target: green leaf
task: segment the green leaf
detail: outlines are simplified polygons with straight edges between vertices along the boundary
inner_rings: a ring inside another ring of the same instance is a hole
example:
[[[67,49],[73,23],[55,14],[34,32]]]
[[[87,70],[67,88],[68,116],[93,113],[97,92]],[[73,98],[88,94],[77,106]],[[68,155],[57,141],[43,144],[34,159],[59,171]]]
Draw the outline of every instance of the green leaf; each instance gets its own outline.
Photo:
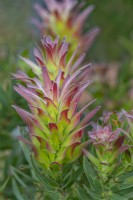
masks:
[[[0,89],[0,104],[1,102],[3,106],[8,106],[9,105],[8,94],[7,96],[8,93],[3,90],[1,86]]]
[[[21,180],[23,179],[19,179],[21,178],[15,173],[17,172],[15,172],[13,167],[11,167],[11,172],[14,177],[19,183],[22,187],[27,188],[27,185]]]
[[[84,185],[84,187],[87,192],[90,196],[96,200],[98,200],[102,199],[101,195],[97,194],[96,195],[96,191],[93,191]],[[101,192],[102,192],[102,191],[101,190]]]
[[[112,193],[110,198],[108,199],[111,200],[126,200],[128,199],[124,197],[114,193]]]
[[[61,199],[61,198],[60,194],[56,191],[50,192],[52,191],[48,192],[47,190],[47,194],[52,198],[50,199],[57,200]]]
[[[97,176],[97,175],[94,169],[86,157],[84,157],[83,160],[83,166],[85,171],[88,172],[88,173],[92,180]]]
[[[9,176],[1,187],[0,185],[0,193],[2,193],[6,187],[10,178]]]
[[[94,191],[97,191],[95,192],[101,194],[103,191],[103,186],[101,180],[97,178],[94,178],[93,184],[94,182],[93,186],[94,184]]]
[[[88,151],[87,152],[86,154],[89,159],[95,166],[99,166],[99,160]]]
[[[14,194],[17,199],[18,200],[27,200],[25,199],[24,199],[19,190],[15,180],[13,178],[12,182],[12,186]]]
[[[133,184],[133,177],[131,177],[129,178],[123,182],[118,183],[114,185],[114,186],[110,188],[112,191],[116,193],[116,192],[122,195],[127,194],[125,193],[129,194],[127,193],[132,192]],[[123,176],[124,178],[124,175]]]
[[[63,182],[65,182],[69,179],[71,172],[72,164],[71,163],[66,165],[63,167],[63,176],[62,179],[63,177]]]
[[[133,184],[131,185],[132,184],[127,184],[123,183],[119,185],[121,186],[118,188],[123,189],[127,189],[133,186]]]
[[[33,182],[33,178],[32,178],[24,173],[17,169],[12,166],[12,169],[16,172],[22,176],[26,179]]]
[[[124,197],[125,195],[125,199],[128,200],[131,198],[133,198],[133,187],[131,192],[128,191],[127,194],[125,191]]]
[[[73,169],[71,171],[71,175],[69,172],[69,178],[67,182],[66,181],[62,183],[64,183],[63,189],[64,188],[65,188],[68,187],[66,188],[71,187],[72,184],[77,181],[79,177],[81,177],[82,172],[83,174],[83,170],[81,166],[79,169],[75,170],[73,166]]]
[[[126,179],[123,183],[119,184],[119,188],[121,189],[125,189],[133,187],[133,177],[131,176],[130,178]]]
[[[113,183],[113,185],[112,183],[110,187],[111,191],[115,192],[114,193],[119,191],[119,183]]]
[[[24,155],[28,163],[31,165],[31,153],[29,149],[26,144],[22,143],[24,142],[19,141],[22,149],[24,153]]]
[[[86,193],[82,188],[78,186],[77,189],[77,195],[79,199],[80,200],[93,200],[93,198],[92,198],[88,195]]]
[[[94,184],[93,186],[93,181],[96,176],[96,174],[92,167],[90,163],[86,157],[84,157],[83,160],[83,166],[86,177],[88,181],[92,188],[93,188]]]
[[[132,176],[133,176],[133,171],[131,172],[125,173],[119,176],[118,179],[119,181],[123,181]]]
[[[49,177],[45,175],[40,172],[41,168],[40,170],[39,168],[33,159],[31,159],[32,163],[33,170],[35,171],[36,175],[41,182],[46,188],[49,192],[49,189],[51,191],[56,190],[54,189],[58,187],[58,184],[53,180]]]
[[[122,196],[123,196],[128,199],[129,198],[133,197],[133,187],[131,188],[120,190],[118,190],[117,193],[118,194]]]

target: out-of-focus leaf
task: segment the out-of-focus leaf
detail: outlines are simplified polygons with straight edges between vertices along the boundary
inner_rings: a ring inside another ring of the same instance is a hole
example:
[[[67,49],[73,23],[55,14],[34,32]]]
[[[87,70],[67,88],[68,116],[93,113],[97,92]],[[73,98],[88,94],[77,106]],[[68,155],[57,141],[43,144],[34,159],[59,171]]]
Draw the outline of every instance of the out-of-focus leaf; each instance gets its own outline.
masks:
[[[133,198],[133,187],[131,187],[131,188],[119,190],[116,191],[116,193],[126,198],[127,198],[127,200],[129,200],[131,198]]]
[[[110,197],[109,196],[109,200],[129,200],[125,197],[121,196],[117,194],[112,193]]]
[[[79,169],[75,170],[71,170],[71,175],[69,176],[69,180],[65,182],[64,181],[63,188],[68,188],[72,186],[70,185],[73,185],[78,179],[78,178],[82,176],[83,170],[81,166]]]
[[[4,190],[6,186],[7,185],[10,178],[9,176],[1,187],[0,185],[0,192],[1,194]]]
[[[46,190],[51,191],[55,190],[55,187],[59,186],[58,185],[55,181],[48,177],[48,176],[41,174],[41,172],[34,160],[32,158],[32,165],[33,169],[35,172],[36,176],[37,176],[39,181],[46,187]]]
[[[94,178],[93,184],[94,182],[93,186],[94,185],[93,187],[96,192],[97,190],[97,194],[98,192],[99,194],[103,192],[103,186],[100,179],[96,178]]]
[[[8,106],[9,105],[9,101],[7,93],[8,95],[8,93],[3,90],[1,86],[0,88],[0,104],[1,102],[3,106]]]
[[[94,187],[93,182],[93,181],[96,177],[96,174],[90,163],[86,157],[84,157],[83,160],[83,166],[86,177],[88,181],[92,188]]]
[[[23,179],[20,179],[20,178],[15,171],[13,167],[11,167],[11,172],[14,177],[16,180],[22,187],[27,188],[26,184],[21,180]]]
[[[129,53],[133,56],[133,42],[132,42],[129,40],[125,38],[121,38],[120,41],[120,42],[126,49],[126,51],[127,49]]]
[[[15,197],[16,195],[17,200],[27,200],[25,199],[24,199],[20,191],[19,190],[16,182],[14,178],[12,181],[12,186],[14,193]]]
[[[19,175],[23,176],[25,179],[26,180],[33,182],[33,179],[32,178],[21,171],[17,169],[12,166],[12,170],[18,174]]]
[[[91,177],[92,181],[97,175],[96,172],[95,172],[93,167],[91,165],[86,156],[85,158],[84,156],[83,161],[83,165],[85,172],[86,176],[89,177],[87,176]]]
[[[85,191],[80,187],[78,185],[77,190],[77,195],[79,199],[80,200],[90,200],[88,199],[93,200],[93,198],[87,195]]]
[[[51,192],[53,191],[48,192],[47,190],[47,194],[50,196],[51,200],[57,200],[61,199],[61,198],[60,194],[56,191]]]
[[[102,200],[102,195],[101,195],[102,193],[101,194],[97,194],[96,191],[92,191],[92,190],[84,185],[84,188],[85,188],[86,192],[91,196],[91,198],[95,199],[95,200]],[[101,192],[102,192],[102,191]]]
[[[27,146],[28,145],[26,145],[22,142],[20,140],[20,144],[22,149],[24,153],[24,155],[28,163],[31,165],[31,155],[30,151]]]

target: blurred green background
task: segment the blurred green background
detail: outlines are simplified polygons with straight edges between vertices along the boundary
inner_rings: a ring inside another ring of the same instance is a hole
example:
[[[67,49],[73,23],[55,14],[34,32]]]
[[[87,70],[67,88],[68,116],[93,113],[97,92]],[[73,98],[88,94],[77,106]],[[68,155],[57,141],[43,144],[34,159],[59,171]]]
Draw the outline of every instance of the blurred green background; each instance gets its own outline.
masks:
[[[100,26],[101,32],[87,55],[86,61],[88,60],[95,64],[93,75],[95,82],[89,91],[91,92],[92,98],[97,98],[99,104],[103,106],[103,110],[120,110],[123,108],[129,110],[133,108],[133,20],[133,0],[114,0],[110,1],[106,0],[84,0],[85,6],[92,4],[95,4],[95,9],[86,22],[85,30],[95,25]],[[11,164],[16,167],[26,162],[21,151],[21,149],[15,137],[18,133],[17,125],[21,125],[21,120],[11,107],[11,105],[16,103],[20,105],[24,103],[22,100],[12,89],[14,82],[11,78],[11,73],[21,66],[18,56],[20,54],[29,52],[29,56],[32,48],[40,38],[39,32],[37,30],[31,23],[31,19],[36,16],[33,6],[34,2],[39,2],[43,4],[42,0],[37,1],[21,0],[0,0],[0,11],[1,15],[0,22],[0,186],[6,181],[8,176],[12,176],[10,169]],[[6,197],[15,198],[11,189],[9,180],[4,194]],[[2,197],[2,189],[0,189],[0,200]]]
[[[133,1],[131,0],[116,0],[118,1],[112,0],[111,1],[105,0],[100,0],[102,1],[94,0],[85,1],[88,3],[86,4],[93,4],[95,5],[95,9],[93,13],[90,18],[91,24],[95,25],[96,23],[101,29],[101,34],[100,34],[96,43],[94,46],[92,53],[95,57],[96,60],[111,62],[115,60],[119,62],[125,59],[127,55],[125,50],[121,45],[121,39],[124,38],[131,39],[133,36],[133,21],[132,23],[133,13],[132,11],[133,7]]]

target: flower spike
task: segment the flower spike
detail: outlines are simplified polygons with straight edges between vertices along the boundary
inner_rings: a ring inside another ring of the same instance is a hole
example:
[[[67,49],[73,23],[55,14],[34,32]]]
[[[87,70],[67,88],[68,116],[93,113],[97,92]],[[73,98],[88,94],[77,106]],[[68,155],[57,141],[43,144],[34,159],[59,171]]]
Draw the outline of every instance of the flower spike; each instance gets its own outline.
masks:
[[[33,72],[35,73],[35,77],[31,78],[27,75],[20,71],[16,74],[13,74],[14,78],[20,79],[24,84],[26,86],[19,84],[13,88],[27,101],[30,109],[30,113],[21,108],[17,106],[13,106],[18,113],[24,121],[28,127],[29,131],[29,142],[21,137],[19,139],[31,147],[31,151],[34,149],[33,153],[35,158],[42,166],[48,170],[50,170],[54,163],[58,163],[60,166],[74,161],[81,155],[83,149],[88,143],[89,141],[82,143],[82,138],[84,130],[90,121],[92,117],[96,114],[100,107],[95,108],[90,112],[81,120],[82,114],[85,109],[91,105],[94,101],[90,102],[83,108],[79,112],[77,109],[78,103],[85,89],[93,82],[89,80],[85,81],[84,78],[86,70],[90,69],[90,65],[87,65],[78,69],[73,62],[69,62],[69,68],[66,67],[67,65],[65,58],[68,51],[68,46],[64,39],[60,44],[57,38],[52,41],[50,37],[44,37],[42,41],[43,47],[41,54],[38,52],[36,56],[39,64],[36,69],[32,67]],[[31,67],[32,63],[26,59],[22,59]],[[79,65],[82,61],[78,61]],[[43,53],[46,57],[42,56]]]

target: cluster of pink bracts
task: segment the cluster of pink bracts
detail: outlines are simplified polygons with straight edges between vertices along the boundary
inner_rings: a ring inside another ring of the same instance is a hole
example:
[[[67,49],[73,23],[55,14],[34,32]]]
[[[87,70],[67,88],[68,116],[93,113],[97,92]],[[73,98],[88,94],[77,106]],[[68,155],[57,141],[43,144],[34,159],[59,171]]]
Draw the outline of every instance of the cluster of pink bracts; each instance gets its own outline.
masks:
[[[81,120],[81,116],[83,115],[83,111],[89,107],[94,101],[88,103],[85,107],[78,111],[77,107],[81,96],[85,89],[90,85],[92,81],[86,80],[90,70],[90,64],[87,64],[79,68],[81,60],[80,58],[75,61],[74,59],[76,55],[75,52],[66,64],[66,56],[68,49],[68,44],[63,40],[60,44],[57,38],[53,42],[50,37],[44,37],[42,40],[42,52],[36,52],[35,56],[37,63],[38,61],[37,69],[31,66],[35,73],[35,77],[33,78],[28,77],[26,74],[20,71],[16,74],[14,74],[14,78],[21,80],[26,86],[19,84],[13,88],[28,102],[31,113],[28,112],[16,106],[13,106],[22,118],[27,125],[29,129],[29,133],[30,141],[20,137],[18,138],[27,144],[31,147],[37,160],[45,167],[49,169],[53,163],[62,164],[68,163],[74,161],[80,156],[82,152],[82,148],[88,144],[88,141],[83,143],[82,144],[81,140],[85,127],[87,127],[89,122],[99,109],[100,107],[95,108],[91,111]],[[43,59],[43,51],[45,51],[46,55],[45,59]],[[29,64],[29,60],[25,59],[24,60]]]

